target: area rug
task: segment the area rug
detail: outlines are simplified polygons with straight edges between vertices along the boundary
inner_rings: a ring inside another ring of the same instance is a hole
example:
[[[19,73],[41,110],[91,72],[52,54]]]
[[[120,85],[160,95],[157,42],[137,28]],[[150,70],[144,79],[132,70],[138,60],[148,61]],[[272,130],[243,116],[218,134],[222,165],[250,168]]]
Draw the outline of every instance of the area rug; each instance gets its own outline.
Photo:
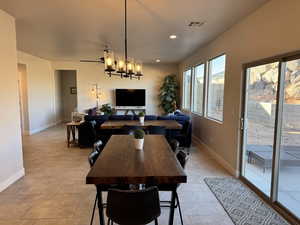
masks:
[[[224,208],[232,220],[236,225],[290,225],[287,221],[266,203],[262,200],[250,189],[247,186],[237,179],[231,178],[204,178],[205,182]]]

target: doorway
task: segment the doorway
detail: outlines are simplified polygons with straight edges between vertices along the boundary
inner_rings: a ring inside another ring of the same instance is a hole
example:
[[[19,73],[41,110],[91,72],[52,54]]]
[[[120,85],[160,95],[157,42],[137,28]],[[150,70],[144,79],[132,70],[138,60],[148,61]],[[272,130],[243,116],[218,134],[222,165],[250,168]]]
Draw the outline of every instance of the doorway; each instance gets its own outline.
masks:
[[[300,182],[299,178],[300,170],[300,54],[295,53],[283,56],[279,56],[258,62],[245,65],[244,90],[244,100],[242,116],[242,122],[241,173],[242,179],[244,179],[252,185],[266,198],[298,219],[300,218]]]
[[[56,118],[57,116],[56,121],[66,122],[70,122],[72,119],[72,112],[76,112],[77,110],[77,74],[76,70],[56,70],[55,73],[55,92]]]
[[[27,79],[27,69],[25,64],[18,64],[18,83],[19,99],[20,113],[21,129],[22,135],[26,135],[29,134],[29,124],[28,105],[28,98]]]

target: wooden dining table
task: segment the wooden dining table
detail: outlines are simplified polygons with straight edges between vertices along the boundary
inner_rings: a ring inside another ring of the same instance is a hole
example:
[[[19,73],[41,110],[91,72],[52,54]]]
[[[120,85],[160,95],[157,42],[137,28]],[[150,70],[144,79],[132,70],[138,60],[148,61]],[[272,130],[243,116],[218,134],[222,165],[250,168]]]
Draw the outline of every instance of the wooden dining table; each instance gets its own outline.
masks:
[[[142,125],[139,121],[135,120],[108,120],[101,124],[101,129],[120,129],[124,126],[139,126],[145,128],[149,126],[161,126],[171,130],[178,130],[182,129],[182,125],[175,120],[151,120],[145,121]]]
[[[137,185],[144,184],[149,184],[153,185],[158,184],[170,184],[171,200],[169,218],[169,225],[172,225],[174,220],[175,200],[177,184],[187,182],[187,177],[166,139],[163,135],[145,135],[144,142],[144,146],[143,150],[139,150],[135,149],[132,136],[128,135],[113,135],[108,142],[94,165],[89,172],[86,178],[86,183],[96,185],[98,197],[98,206],[100,218],[100,225],[105,225],[104,212],[102,196],[101,185],[114,184],[133,184]]]

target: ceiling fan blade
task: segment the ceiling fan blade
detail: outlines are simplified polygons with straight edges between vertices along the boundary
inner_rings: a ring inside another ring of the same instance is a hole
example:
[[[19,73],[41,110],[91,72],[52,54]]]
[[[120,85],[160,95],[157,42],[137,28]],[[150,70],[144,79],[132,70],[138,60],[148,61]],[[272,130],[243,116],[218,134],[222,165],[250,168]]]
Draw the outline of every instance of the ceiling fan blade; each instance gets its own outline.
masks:
[[[103,61],[97,60],[80,60],[80,62],[94,62],[101,63]]]

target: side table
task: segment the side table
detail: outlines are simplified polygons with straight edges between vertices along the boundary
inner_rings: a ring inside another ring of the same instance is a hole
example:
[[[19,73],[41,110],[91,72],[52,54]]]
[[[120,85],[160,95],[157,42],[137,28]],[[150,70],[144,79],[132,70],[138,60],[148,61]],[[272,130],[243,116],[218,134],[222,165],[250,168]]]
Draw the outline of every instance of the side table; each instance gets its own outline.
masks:
[[[69,148],[71,143],[76,143],[76,129],[82,122],[83,124],[83,121],[77,122],[71,121],[73,122],[66,123],[67,133],[67,140],[68,148]],[[71,136],[72,133],[72,141],[70,140]]]

